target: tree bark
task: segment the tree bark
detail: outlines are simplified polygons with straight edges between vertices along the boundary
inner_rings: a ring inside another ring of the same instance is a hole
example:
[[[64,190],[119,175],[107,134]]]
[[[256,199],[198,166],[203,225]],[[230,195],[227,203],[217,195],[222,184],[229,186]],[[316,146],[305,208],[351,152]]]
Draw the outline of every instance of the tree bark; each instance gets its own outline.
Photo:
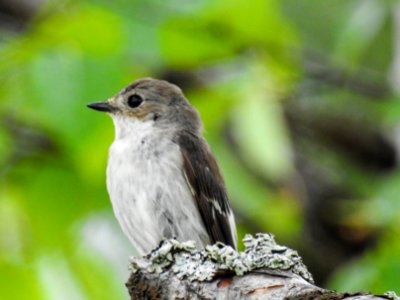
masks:
[[[272,236],[268,234],[257,234],[255,238],[249,235],[244,238],[245,251],[239,253],[230,247],[219,243],[207,247],[203,250],[197,250],[192,242],[181,243],[173,239],[163,241],[160,246],[144,257],[132,259],[131,266],[132,273],[126,285],[128,289],[131,299],[238,299],[286,299],[290,300],[313,299],[387,299],[400,300],[393,292],[388,292],[382,295],[373,295],[365,292],[349,293],[338,293],[315,286],[311,275],[307,270],[296,251],[286,247],[276,244]]]

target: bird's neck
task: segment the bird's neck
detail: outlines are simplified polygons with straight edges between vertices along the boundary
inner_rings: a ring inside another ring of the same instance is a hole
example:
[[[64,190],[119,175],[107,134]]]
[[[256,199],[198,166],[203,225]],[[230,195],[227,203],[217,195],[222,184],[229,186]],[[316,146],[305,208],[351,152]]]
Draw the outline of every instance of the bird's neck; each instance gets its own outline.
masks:
[[[117,116],[113,116],[113,120],[115,128],[115,140],[130,138],[136,137],[134,136],[150,134],[155,130],[154,121],[151,120],[147,121],[142,121],[131,118],[125,118]]]

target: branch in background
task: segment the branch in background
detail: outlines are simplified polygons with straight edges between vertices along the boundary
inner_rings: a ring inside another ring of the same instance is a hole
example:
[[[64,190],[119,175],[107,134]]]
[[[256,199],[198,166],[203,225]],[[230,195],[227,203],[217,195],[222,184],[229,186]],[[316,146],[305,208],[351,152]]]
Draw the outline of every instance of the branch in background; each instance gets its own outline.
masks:
[[[2,0],[0,3],[0,30],[4,30],[16,32],[21,31],[25,29],[27,24],[33,17],[43,2],[43,0]]]
[[[378,100],[386,100],[391,95],[391,91],[384,78],[374,75],[371,70],[363,69],[354,74],[344,68],[337,67],[331,62],[329,58],[317,52],[317,51],[309,49],[305,51],[304,60],[304,67],[306,75],[317,82],[316,87],[322,83],[336,88],[340,87],[366,97],[369,99]]]
[[[46,159],[50,157],[55,157],[60,154],[60,147],[46,130],[30,123],[29,122],[20,120],[8,112],[0,112],[0,126],[10,142],[7,148],[7,153],[4,153],[0,161],[0,175],[4,174],[22,160],[33,159],[36,161]]]
[[[190,242],[181,243],[174,239],[162,241],[160,246],[145,257],[133,259],[131,265],[132,273],[127,284],[131,299],[251,299],[383,299],[400,299],[392,292],[377,296],[362,292],[354,293],[339,293],[323,289],[314,285],[312,278],[297,252],[284,246],[278,245],[270,234],[257,234],[256,237],[247,234],[243,241],[246,248],[244,252],[238,252],[229,246],[218,243],[203,250],[196,250],[194,243]]]

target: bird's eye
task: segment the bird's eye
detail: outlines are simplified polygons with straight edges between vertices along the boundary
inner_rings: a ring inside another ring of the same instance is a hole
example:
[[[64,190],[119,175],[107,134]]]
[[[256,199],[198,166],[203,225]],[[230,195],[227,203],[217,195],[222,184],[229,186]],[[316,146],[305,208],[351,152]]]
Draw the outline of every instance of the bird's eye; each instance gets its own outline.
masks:
[[[139,106],[143,101],[143,99],[138,95],[135,94],[130,96],[129,95],[127,103],[131,108],[135,108]]]

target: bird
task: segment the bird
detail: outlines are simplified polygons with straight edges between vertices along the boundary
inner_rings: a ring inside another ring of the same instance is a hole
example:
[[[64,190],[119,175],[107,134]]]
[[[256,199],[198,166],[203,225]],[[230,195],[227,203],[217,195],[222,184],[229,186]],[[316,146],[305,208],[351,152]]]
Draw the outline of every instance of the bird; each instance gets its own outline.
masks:
[[[106,183],[113,210],[122,230],[140,255],[145,255],[158,246],[162,240],[174,238],[182,242],[191,240],[196,242],[197,248],[202,249],[211,244],[219,242],[237,249],[237,238],[235,220],[229,201],[225,184],[216,160],[202,134],[203,126],[199,113],[189,102],[179,87],[164,80],[149,78],[143,78],[135,81],[107,100],[86,104],[89,108],[110,114],[115,128],[115,138],[109,149],[106,176]]]

